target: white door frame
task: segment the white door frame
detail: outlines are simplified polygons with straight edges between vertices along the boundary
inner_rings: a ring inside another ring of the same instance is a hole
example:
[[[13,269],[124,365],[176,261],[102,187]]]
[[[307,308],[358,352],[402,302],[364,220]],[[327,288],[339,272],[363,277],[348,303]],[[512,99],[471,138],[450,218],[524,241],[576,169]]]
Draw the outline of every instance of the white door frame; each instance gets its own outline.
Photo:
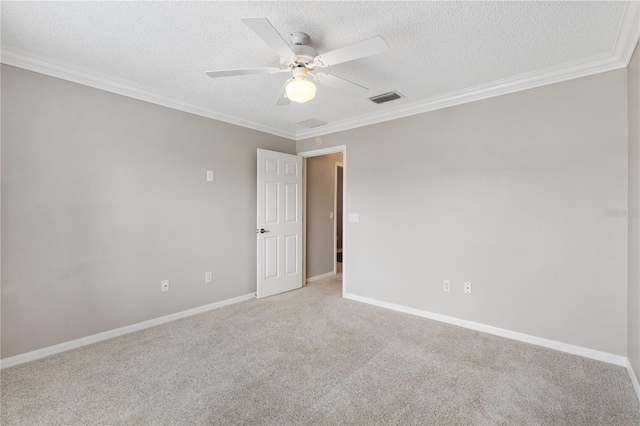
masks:
[[[335,162],[334,171],[334,210],[333,208],[334,216],[334,232],[333,230],[334,238],[333,250],[334,266],[334,276],[337,272],[337,256],[338,252],[337,245],[337,219],[335,219],[337,215],[337,200],[338,178],[338,168],[341,167],[343,168],[343,177],[344,175],[344,162]],[[344,184],[343,186],[343,196],[344,194]],[[343,218],[344,216],[344,206],[343,208]],[[343,224],[343,233],[344,231],[344,222]],[[339,250],[342,251],[342,249]]]
[[[347,149],[346,144],[332,147],[308,151],[300,152],[296,155],[303,157],[303,236],[303,286],[306,282],[306,255],[307,243],[306,238],[307,216],[307,158],[336,153],[343,153],[343,216],[343,238],[342,242],[343,250],[342,291],[343,298],[347,293],[346,289],[347,287],[346,272],[347,268],[344,259],[345,248],[347,247],[347,233],[345,217],[347,216],[346,212],[347,200]],[[334,273],[336,270],[336,245],[334,242]],[[334,241],[335,237],[335,218],[334,220]],[[334,219],[335,217],[335,209],[334,211]]]

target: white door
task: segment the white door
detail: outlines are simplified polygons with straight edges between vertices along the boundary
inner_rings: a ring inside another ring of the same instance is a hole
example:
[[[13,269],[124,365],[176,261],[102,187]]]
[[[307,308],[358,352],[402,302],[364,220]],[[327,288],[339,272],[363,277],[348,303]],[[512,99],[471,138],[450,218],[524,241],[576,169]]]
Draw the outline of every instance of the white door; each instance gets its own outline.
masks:
[[[258,149],[257,180],[257,298],[264,297],[303,287],[302,267],[302,158],[294,155]]]

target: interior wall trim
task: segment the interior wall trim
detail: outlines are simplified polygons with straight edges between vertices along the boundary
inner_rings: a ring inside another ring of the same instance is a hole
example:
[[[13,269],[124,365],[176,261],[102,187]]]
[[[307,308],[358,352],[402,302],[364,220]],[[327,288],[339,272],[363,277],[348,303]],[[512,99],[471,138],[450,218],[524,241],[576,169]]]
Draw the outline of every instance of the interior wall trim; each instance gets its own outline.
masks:
[[[499,80],[395,107],[388,107],[378,112],[369,113],[330,123],[315,129],[304,130],[296,133],[296,140],[300,140],[357,128],[432,111],[544,86],[615,70],[627,67],[640,36],[640,1],[627,1],[625,5],[625,9],[618,29],[613,49],[608,53]]]
[[[177,110],[208,118],[290,139],[295,140],[295,134],[261,123],[223,113],[198,105],[174,98],[126,80],[117,78],[72,65],[29,53],[3,46],[0,61],[5,64],[94,88],[128,97]]]
[[[336,275],[336,273],[335,271],[331,271],[326,273],[312,277],[310,277],[306,279],[306,283],[308,283],[320,280],[326,278]]]
[[[53,355],[109,339],[145,329],[187,317],[256,298],[255,293],[248,294],[198,307],[153,319],[81,338],[6,358],[0,360],[0,368],[7,368]]]
[[[382,301],[352,294],[346,294],[344,297],[348,299],[396,311],[406,313],[473,330],[544,347],[580,356],[621,366],[626,366],[628,361],[626,357],[566,343],[539,337],[465,320],[443,315],[405,306]]]
[[[629,360],[627,358],[626,367],[629,374],[635,391],[639,401],[640,401],[640,384],[633,369]]]

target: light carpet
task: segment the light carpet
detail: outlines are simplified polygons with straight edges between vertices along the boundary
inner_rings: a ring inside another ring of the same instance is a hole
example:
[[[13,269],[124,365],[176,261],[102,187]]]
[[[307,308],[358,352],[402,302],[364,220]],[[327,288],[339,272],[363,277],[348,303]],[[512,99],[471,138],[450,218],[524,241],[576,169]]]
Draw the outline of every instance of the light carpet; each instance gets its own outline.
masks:
[[[63,353],[2,371],[2,425],[79,424],[236,425],[240,424],[293,425],[355,424],[360,425],[628,425],[640,423],[640,406],[625,368],[342,299],[339,275],[281,295],[234,305]]]

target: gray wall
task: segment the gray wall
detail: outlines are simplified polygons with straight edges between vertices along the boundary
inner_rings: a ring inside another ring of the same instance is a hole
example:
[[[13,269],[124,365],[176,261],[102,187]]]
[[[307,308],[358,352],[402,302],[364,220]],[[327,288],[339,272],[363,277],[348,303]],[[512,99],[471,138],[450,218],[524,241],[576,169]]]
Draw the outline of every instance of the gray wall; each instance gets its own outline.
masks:
[[[255,290],[256,148],[294,153],[294,141],[192,115],[7,66],[2,66],[2,358],[256,291]],[[170,292],[160,293],[161,279],[171,279]],[[204,284],[204,273],[213,270],[214,284]],[[206,182],[206,170],[215,170],[215,183]]]
[[[307,241],[306,258],[307,262],[306,273],[308,279],[334,270],[333,248],[334,240],[334,220],[330,219],[330,212],[334,212],[335,162],[342,162],[342,153],[334,154],[308,158],[306,167],[307,185],[307,227],[306,231]]]
[[[640,53],[637,46],[627,70],[628,84],[628,178],[628,208],[629,212],[628,223],[628,357],[636,375],[640,380],[640,226],[638,214],[640,210]]]
[[[297,142],[297,152],[346,144],[348,150],[347,213],[360,213],[360,223],[347,223],[348,252],[346,292],[620,355],[626,355],[627,289],[627,217],[606,217],[605,210],[627,209],[627,70],[619,70],[338,133],[325,135],[319,147],[310,139]],[[473,282],[473,295],[464,295],[462,290],[464,280]],[[452,293],[442,292],[442,279],[452,280]]]

